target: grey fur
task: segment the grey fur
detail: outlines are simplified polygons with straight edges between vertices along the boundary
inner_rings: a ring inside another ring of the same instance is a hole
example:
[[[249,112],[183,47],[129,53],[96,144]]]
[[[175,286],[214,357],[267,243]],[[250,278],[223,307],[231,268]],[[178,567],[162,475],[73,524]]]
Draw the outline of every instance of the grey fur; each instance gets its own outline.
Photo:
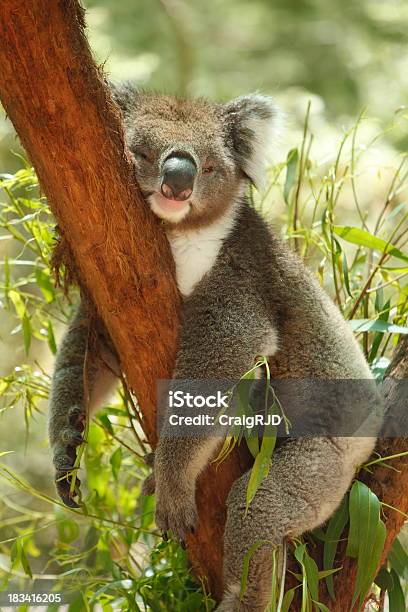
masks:
[[[137,178],[147,199],[160,188],[160,164],[169,151],[184,149],[196,162],[198,174],[189,212],[180,222],[166,221],[170,237],[217,224],[234,208],[230,230],[223,237],[214,263],[183,302],[180,345],[174,376],[179,379],[237,379],[251,368],[257,355],[268,354],[275,375],[280,378],[370,379],[370,372],[353,334],[337,309],[302,263],[273,232],[242,195],[248,179],[254,181],[265,152],[263,138],[279,113],[270,99],[259,95],[245,96],[226,105],[214,104],[201,100],[185,101],[166,96],[134,92],[127,87],[116,90],[115,96],[123,111],[128,143],[134,155]],[[271,554],[268,546],[260,547],[251,560],[248,587],[243,599],[239,601],[239,585],[244,555],[256,540],[267,540],[271,547],[279,546],[285,537],[298,535],[324,522],[337,507],[351,482],[357,465],[369,456],[374,444],[374,437],[363,439],[339,438],[314,438],[291,440],[277,449],[269,476],[263,481],[246,517],[244,513],[248,473],[241,477],[233,486],[228,499],[228,516],[225,534],[225,596],[219,610],[263,610],[268,603],[271,578]],[[213,438],[176,438],[168,436],[165,425],[154,456],[154,473],[146,484],[145,492],[156,491],[156,523],[164,531],[170,529],[180,542],[196,524],[195,485],[197,477],[217,451],[220,441]],[[69,423],[68,412],[78,405],[84,410],[82,375],[84,355],[84,332],[74,323],[63,341],[57,361],[51,403],[50,436],[57,470],[61,470],[77,439]],[[215,170],[209,176],[203,172],[209,158]],[[69,447],[61,431],[72,432]]]
[[[85,426],[86,412],[98,398],[101,390],[109,382],[113,383],[115,378],[114,371],[118,374],[117,358],[101,320],[97,322],[94,339],[89,337],[89,320],[84,307],[80,305],[65,334],[59,348],[52,380],[50,402],[48,427],[50,444],[52,450],[53,462],[56,472],[56,488],[63,502],[70,507],[78,507],[74,496],[70,494],[71,473],[76,457],[76,449],[83,441],[82,434]],[[85,363],[87,354],[89,354],[89,360]],[[81,484],[78,479],[76,485]]]

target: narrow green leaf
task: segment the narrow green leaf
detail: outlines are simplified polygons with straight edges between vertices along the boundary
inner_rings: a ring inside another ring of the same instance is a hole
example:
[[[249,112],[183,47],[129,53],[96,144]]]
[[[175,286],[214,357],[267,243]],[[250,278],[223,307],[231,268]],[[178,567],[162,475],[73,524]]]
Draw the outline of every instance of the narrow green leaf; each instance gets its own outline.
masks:
[[[366,597],[370,591],[374,582],[377,572],[385,542],[386,534],[386,528],[384,523],[379,519],[373,541],[367,544],[358,559],[358,563],[356,581],[356,590],[360,588],[360,608],[362,608]]]
[[[343,253],[342,262],[342,267],[344,282],[347,293],[352,299],[353,297],[350,287],[349,274],[348,269],[348,265],[346,255],[347,254]]]
[[[9,297],[13,304],[17,315],[22,320],[26,311],[26,308],[21,296],[18,292],[14,290],[10,290],[9,293]]]
[[[408,555],[405,549],[398,538],[394,540],[392,547],[388,556],[388,560],[392,568],[396,571],[399,576],[405,580],[408,580]]]
[[[47,326],[47,339],[48,345],[50,349],[54,356],[57,352],[57,349],[55,337],[51,320],[49,320]]]
[[[122,461],[122,448],[119,446],[115,451],[110,458],[110,462],[112,469],[112,473],[115,480],[117,480],[121,465]]]
[[[35,271],[36,279],[37,283],[39,286],[47,303],[51,303],[54,298],[54,287],[51,281],[50,275],[49,271],[37,267]]]
[[[349,516],[348,503],[348,496],[346,495],[343,499],[340,506],[329,521],[326,531],[323,555],[323,568],[326,570],[332,570],[339,539],[348,521]],[[335,600],[333,577],[331,574],[326,577],[326,583],[329,594],[332,599]]]
[[[384,567],[382,567],[378,573],[378,574],[375,579],[375,584],[381,588],[382,590],[386,590],[388,591],[392,590],[393,586],[393,580],[391,575],[389,571]]]
[[[398,575],[392,568],[390,573],[393,581],[393,588],[388,592],[389,604],[389,612],[406,612],[407,607],[403,590],[401,586],[400,580]]]
[[[329,608],[324,604],[320,602],[313,600],[313,603],[316,605],[317,609],[321,611],[322,612],[330,612]]]
[[[27,557],[25,552],[23,542],[20,542],[20,561],[26,575],[30,577],[32,580],[32,573],[30,565]]]
[[[287,158],[286,167],[286,176],[283,193],[286,204],[289,204],[289,198],[291,190],[294,185],[296,181],[297,168],[298,162],[298,151],[296,148],[289,151]]]
[[[10,288],[10,271],[9,258],[7,254],[6,254],[4,258],[4,295],[7,300]]]
[[[282,604],[281,612],[289,612],[294,596],[295,592],[295,588],[292,588],[285,593]]]
[[[263,540],[259,540],[252,545],[247,552],[244,557],[242,575],[241,573],[240,592],[240,599],[242,599],[246,591],[249,569],[250,560],[255,553],[261,546],[269,544],[270,546],[270,542]]]
[[[245,436],[247,445],[250,452],[255,459],[259,452],[259,444],[258,435],[257,431],[250,430]]]
[[[96,418],[100,421],[104,428],[112,435],[114,434],[113,428],[111,423],[107,415],[103,414],[99,414]]]
[[[306,573],[308,588],[313,601],[318,599],[318,585],[319,579],[318,572],[318,568],[314,560],[308,553],[306,549],[305,550],[303,560],[304,565]]]
[[[270,459],[266,457],[259,453],[256,457],[252,468],[250,476],[246,493],[246,512],[248,511],[250,503],[251,503],[262,481],[268,473],[270,464]]]
[[[378,319],[377,320],[363,319],[354,319],[348,322],[353,331],[357,333],[364,332],[396,333],[403,334],[408,334],[408,327],[405,327],[393,324],[389,322]]]
[[[353,606],[358,598],[364,598],[375,577],[377,567],[385,539],[385,527],[380,518],[380,503],[376,495],[362,482],[356,481],[351,488],[349,499],[350,529],[346,554],[353,557],[357,557],[357,573],[352,605]]]
[[[382,253],[386,253],[392,256],[408,262],[408,256],[391,244],[387,243],[385,240],[371,234],[367,231],[356,227],[346,226],[333,226],[333,231],[342,238],[348,242],[369,248],[373,250],[379,251]]]
[[[22,323],[23,335],[25,351],[26,355],[28,355],[31,343],[32,333],[30,318],[28,317],[26,313],[23,316]]]
[[[359,533],[360,525],[359,514],[361,491],[358,481],[353,485],[349,494],[349,508],[350,524],[346,551],[346,555],[354,558],[358,558],[359,544]]]
[[[20,560],[20,550],[21,550],[17,539],[15,541],[12,546],[10,552],[10,557],[11,569],[14,569],[18,564]]]

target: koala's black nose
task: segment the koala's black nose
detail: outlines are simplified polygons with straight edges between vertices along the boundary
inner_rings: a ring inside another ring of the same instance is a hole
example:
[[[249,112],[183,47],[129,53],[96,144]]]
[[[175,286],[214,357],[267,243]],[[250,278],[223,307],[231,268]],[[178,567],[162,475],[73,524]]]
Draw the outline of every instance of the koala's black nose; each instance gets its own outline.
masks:
[[[166,198],[183,201],[189,198],[193,190],[194,182],[197,172],[197,168],[192,158],[186,155],[172,155],[164,161],[162,168],[162,173],[161,192]]]

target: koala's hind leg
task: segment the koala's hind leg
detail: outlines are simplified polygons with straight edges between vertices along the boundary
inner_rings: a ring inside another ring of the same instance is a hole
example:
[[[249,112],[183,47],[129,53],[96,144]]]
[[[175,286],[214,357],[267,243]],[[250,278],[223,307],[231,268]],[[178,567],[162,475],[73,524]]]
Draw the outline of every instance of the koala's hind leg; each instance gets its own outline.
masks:
[[[242,611],[263,612],[269,603],[272,578],[272,550],[282,544],[284,538],[297,536],[322,524],[336,509],[351,482],[356,467],[350,462],[345,462],[341,441],[327,438],[309,438],[288,441],[275,452],[269,474],[262,483],[245,516],[246,494],[250,473],[249,471],[234,483],[228,498],[228,510],[224,541],[224,576],[225,594],[218,610],[224,612]],[[246,589],[241,600],[239,596],[245,555],[254,543],[267,541],[251,555]]]

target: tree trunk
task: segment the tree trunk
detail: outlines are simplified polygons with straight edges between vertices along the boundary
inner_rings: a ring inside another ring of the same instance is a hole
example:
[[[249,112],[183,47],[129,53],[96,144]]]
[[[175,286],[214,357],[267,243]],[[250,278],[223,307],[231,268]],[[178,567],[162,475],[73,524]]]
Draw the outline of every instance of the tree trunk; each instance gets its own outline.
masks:
[[[84,33],[84,14],[76,0],[0,0],[0,98],[33,164],[63,236],[69,246],[77,276],[86,293],[91,296],[114,342],[129,386],[136,394],[142,411],[146,436],[153,447],[156,440],[156,380],[171,377],[176,352],[179,298],[173,276],[173,261],[163,230],[143,200],[135,180],[134,171],[125,143],[118,110],[113,103],[100,71],[94,64]],[[222,537],[225,509],[224,500],[232,482],[242,470],[238,460],[232,457],[216,473],[212,467],[200,479],[198,495],[200,524],[197,536],[188,538],[190,557],[199,572],[209,578],[208,588],[217,596],[221,593]]]
[[[129,386],[136,394],[142,411],[146,436],[153,447],[156,440],[156,381],[171,376],[176,351],[179,300],[173,276],[173,263],[165,235],[144,202],[136,184],[133,167],[125,145],[119,114],[92,58],[84,34],[83,12],[76,0],[1,0],[0,8],[0,98],[37,172],[40,182],[70,250],[80,283],[93,300],[114,342]],[[196,571],[208,580],[207,588],[218,599],[222,591],[222,537],[225,519],[225,500],[231,484],[249,465],[248,453],[243,449],[232,453],[217,470],[211,465],[199,479],[197,495],[200,519],[197,535],[188,538],[189,554]],[[385,503],[406,505],[407,500],[396,500],[401,493],[402,474],[377,468],[369,483],[382,488]],[[355,561],[348,563],[336,580],[350,592]],[[387,522],[389,544],[401,525],[400,515],[389,510]]]

